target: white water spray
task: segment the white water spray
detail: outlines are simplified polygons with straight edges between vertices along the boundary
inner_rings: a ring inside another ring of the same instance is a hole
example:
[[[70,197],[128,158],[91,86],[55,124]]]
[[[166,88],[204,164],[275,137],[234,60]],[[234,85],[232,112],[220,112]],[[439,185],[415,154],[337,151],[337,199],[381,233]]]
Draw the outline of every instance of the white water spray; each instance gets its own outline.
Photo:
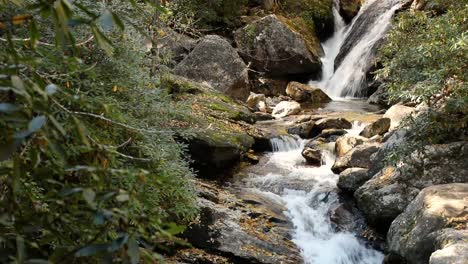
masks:
[[[325,91],[331,98],[356,97],[361,97],[366,95],[362,93],[366,80],[366,74],[370,69],[374,56],[376,44],[382,39],[389,28],[391,24],[391,19],[395,12],[401,5],[400,0],[367,0],[361,9],[357,16],[349,26],[345,26],[343,20],[338,12],[339,5],[339,1],[335,0],[333,10],[335,17],[335,32],[333,37],[322,44],[325,54],[322,59],[323,69],[322,76],[319,81],[311,81],[310,84],[318,87]],[[355,25],[357,20],[365,18],[370,9],[375,7],[377,1],[382,1],[378,7],[385,8],[383,12],[366,27],[369,31],[356,41],[352,48],[346,55],[337,69],[334,69],[335,60],[349,35],[354,30],[363,30]]]
[[[381,264],[383,260],[383,254],[364,245],[353,233],[337,231],[330,220],[330,211],[339,204],[336,184],[339,176],[330,171],[336,157],[332,151],[325,150],[323,156],[324,164],[320,167],[305,166],[301,152],[306,141],[296,138],[281,137],[271,141],[276,147],[276,151],[270,154],[269,161],[263,166],[268,167],[275,166],[275,170],[265,175],[252,174],[249,180],[252,186],[285,205],[288,210],[286,214],[291,220],[294,226],[293,241],[300,248],[305,264]],[[359,132],[360,126],[352,128]]]

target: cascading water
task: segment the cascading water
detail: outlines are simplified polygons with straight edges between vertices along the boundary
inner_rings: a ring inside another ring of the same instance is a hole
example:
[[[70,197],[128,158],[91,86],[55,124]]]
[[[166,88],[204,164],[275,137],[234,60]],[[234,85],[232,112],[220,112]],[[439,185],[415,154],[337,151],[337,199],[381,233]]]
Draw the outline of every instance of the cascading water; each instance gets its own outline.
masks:
[[[362,97],[366,95],[364,92],[366,83],[366,73],[370,70],[378,44],[388,30],[391,24],[391,19],[396,10],[400,8],[401,4],[399,0],[367,0],[356,17],[350,25],[346,27],[338,11],[339,5],[339,0],[334,1],[333,11],[335,18],[335,32],[332,38],[322,44],[325,54],[322,59],[323,69],[321,79],[317,81],[313,80],[310,84],[318,87],[325,91],[328,95],[335,99],[345,97]]]
[[[317,168],[306,166],[301,152],[306,141],[296,138],[282,138],[272,139],[272,144],[276,146],[276,151],[269,155],[269,161],[263,167],[272,170],[264,175],[252,173],[247,181],[247,185],[258,190],[284,204],[288,210],[286,214],[291,220],[294,226],[293,240],[300,249],[305,263],[310,264],[381,264],[384,256],[379,252],[364,245],[353,233],[335,230],[330,219],[330,211],[339,205],[339,198],[336,185],[338,178],[331,170],[335,157],[333,150],[333,143],[324,151],[323,158],[324,162],[322,166]],[[358,131],[360,126],[353,129]]]

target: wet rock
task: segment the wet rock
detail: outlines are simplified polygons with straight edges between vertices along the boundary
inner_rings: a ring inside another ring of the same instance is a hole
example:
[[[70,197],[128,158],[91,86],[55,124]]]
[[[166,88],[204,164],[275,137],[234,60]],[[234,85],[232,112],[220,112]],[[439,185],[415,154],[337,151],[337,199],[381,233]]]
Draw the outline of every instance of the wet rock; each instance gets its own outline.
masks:
[[[346,130],[342,129],[325,129],[321,131],[321,133],[316,137],[319,138],[323,138],[327,139],[328,142],[332,142],[336,141],[339,137],[344,135],[348,133]]]
[[[380,85],[374,93],[368,98],[367,102],[370,104],[386,106],[388,105],[387,98],[387,94],[385,86],[381,85]]]
[[[389,130],[391,123],[391,119],[387,118],[382,118],[366,126],[360,134],[360,136],[366,137],[367,138],[371,138],[378,135],[384,135]]]
[[[362,144],[367,141],[367,139],[359,136],[346,135],[339,137],[336,142],[335,149],[335,150],[337,157],[342,157],[352,149],[357,146]]]
[[[362,0],[340,0],[339,5],[340,8],[339,11],[346,23],[349,23],[358,13],[360,9],[362,2]]]
[[[274,79],[275,78],[255,77],[254,75],[252,82],[252,91],[256,93],[264,94],[267,96],[275,96],[286,95],[286,89],[289,81],[285,79],[278,78]]]
[[[375,227],[383,233],[385,233],[391,223],[406,207],[409,201],[411,201],[418,194],[419,190],[415,188],[406,187],[395,180],[399,177],[400,172],[393,167],[387,167],[374,176],[355,191],[354,196],[359,207],[361,209],[369,223]]]
[[[220,174],[227,171],[238,163],[242,154],[250,149],[255,142],[254,138],[241,132],[237,133],[232,132],[212,131],[208,130],[202,133],[196,133],[193,137],[188,140],[188,153],[194,162],[193,166],[198,170],[197,176],[204,178],[216,178]]]
[[[292,126],[287,129],[288,133],[294,135],[299,135],[300,137],[305,139],[310,138],[310,134],[315,125],[315,122],[313,121],[309,121],[307,122],[306,122],[298,124]]]
[[[279,118],[297,114],[301,112],[301,106],[298,102],[292,101],[282,101],[274,107],[272,114],[274,117]]]
[[[193,39],[186,35],[178,33],[174,31],[169,29],[165,29],[163,34],[157,38],[155,47],[156,55],[157,60],[164,63],[171,68],[175,66],[187,56],[194,48],[196,44],[196,40]]]
[[[353,126],[352,125],[349,121],[343,118],[324,118],[317,121],[316,120],[316,125],[314,128],[311,133],[311,137],[315,137],[319,135],[323,130],[330,129],[349,129]]]
[[[355,192],[355,197],[359,206],[372,224],[377,225],[384,231],[391,223],[406,207],[413,198],[418,194],[420,190],[430,186],[442,184],[455,183],[464,183],[468,182],[468,164],[466,161],[468,158],[468,142],[456,142],[454,143],[428,146],[422,153],[416,152],[406,159],[404,164],[397,170],[392,167],[386,167],[375,175]]]
[[[201,39],[192,52],[174,68],[174,73],[202,83],[206,83],[217,90],[240,100],[245,101],[249,95],[249,84],[247,66],[239,56],[236,51],[227,40],[215,35],[209,35]]]
[[[468,184],[455,183],[453,184],[440,185],[429,187],[421,191],[414,201],[411,202],[402,214],[397,217],[391,226],[387,236],[388,250],[405,258],[411,264],[423,264],[428,263],[431,255],[436,249],[435,247],[437,236],[441,236],[438,231],[459,226],[462,228],[466,228],[468,212],[468,202],[465,197],[468,197]],[[433,262],[437,261],[437,255],[441,256],[444,252],[439,252],[434,255]],[[459,259],[467,253],[462,253],[455,259]],[[463,247],[461,243],[459,247]],[[451,248],[454,250],[458,248]]]
[[[267,111],[266,99],[265,95],[261,94],[250,93],[250,95],[247,100],[246,103],[249,108],[256,110],[258,110],[265,113],[269,111]]]
[[[302,152],[302,155],[305,159],[307,164],[312,166],[319,167],[321,166],[322,162],[322,150],[306,147]]]
[[[342,191],[353,193],[367,181],[373,176],[369,176],[368,171],[367,169],[359,168],[349,168],[340,173],[339,179],[337,185]]]
[[[286,209],[284,206],[259,193],[253,192],[229,190],[213,186],[209,189],[214,189],[218,199],[216,203],[202,198],[198,199],[201,212],[198,221],[190,225],[184,234],[185,238],[196,248],[207,251],[215,255],[226,257],[236,263],[298,263],[302,260],[298,258],[300,254],[291,239],[289,233],[292,224],[283,213]]]
[[[326,144],[329,142],[326,139],[322,138],[318,138],[308,142],[305,146],[302,152],[302,156],[306,159],[306,164],[318,167],[322,165],[322,158],[323,150],[327,149],[326,148]]]
[[[250,93],[250,95],[247,100],[246,103],[249,107],[255,109],[260,101],[265,101],[266,99],[265,95],[264,94],[260,94]]]
[[[321,68],[321,64],[320,59],[309,51],[307,44],[300,34],[291,29],[285,21],[288,19],[274,15],[269,15],[246,26],[236,31],[234,35],[237,46],[241,55],[255,70],[264,72],[271,76],[283,76],[301,74],[312,74],[320,72]]]
[[[286,89],[286,94],[296,101],[301,102],[307,102],[315,104],[321,104],[331,102],[331,98],[325,93],[321,89],[312,87],[308,85],[302,84],[298,82],[290,82]]]
[[[375,143],[370,143],[372,144],[360,145],[354,148],[348,152],[343,156],[338,158],[333,165],[332,170],[335,173],[340,173],[349,168],[369,168],[370,164],[370,159],[371,155],[375,153],[379,149],[379,144]]]
[[[316,122],[317,126],[321,131],[327,129],[350,129],[352,128],[352,124],[347,120],[343,118],[325,118]]]
[[[262,112],[256,112],[254,114],[255,116],[255,120],[258,121],[262,121],[273,120],[275,119],[271,114]]]
[[[390,130],[393,130],[399,126],[403,119],[409,116],[415,112],[415,108],[402,105],[395,105],[393,106],[387,110],[383,117],[388,118],[392,121],[391,122]]]

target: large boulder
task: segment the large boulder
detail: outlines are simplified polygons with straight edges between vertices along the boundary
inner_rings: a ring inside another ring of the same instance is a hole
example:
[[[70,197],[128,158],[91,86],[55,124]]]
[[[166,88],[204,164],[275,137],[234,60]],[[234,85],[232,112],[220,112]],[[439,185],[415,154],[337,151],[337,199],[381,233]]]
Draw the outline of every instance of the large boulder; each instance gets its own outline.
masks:
[[[234,98],[245,101],[249,95],[250,92],[247,66],[239,56],[236,51],[227,40],[219,36],[213,35],[209,35],[201,39],[192,52],[174,68],[174,73],[202,83],[208,84],[217,90]]]
[[[267,96],[277,96],[286,95],[286,89],[289,81],[285,79],[277,78],[271,78],[259,77],[254,75],[252,79],[252,85],[251,90],[256,93],[264,94]]]
[[[396,181],[402,172],[393,167],[386,167],[356,190],[354,194],[358,207],[361,209],[369,223],[382,232],[385,233],[391,223],[406,207],[409,202],[418,194],[419,190],[413,187],[408,187]]]
[[[467,229],[468,215],[468,184],[455,183],[455,184],[440,185],[429,187],[421,191],[414,201],[410,203],[403,213],[396,218],[391,225],[387,237],[388,250],[392,253],[403,257],[410,264],[424,264],[428,263],[432,253],[436,250],[436,241],[441,235],[440,231],[447,228],[462,229]],[[442,252],[438,252],[432,259],[433,264],[438,259]],[[460,258],[467,253],[461,253],[457,259]],[[458,248],[452,248],[453,251]],[[466,243],[464,247],[466,250]]]
[[[162,31],[156,39],[155,53],[155,57],[158,61],[158,63],[162,63],[172,68],[185,58],[194,48],[196,44],[196,40],[193,39],[186,35],[178,33],[170,29],[166,29]]]
[[[285,117],[290,115],[294,115],[300,113],[301,109],[301,105],[297,102],[293,101],[282,101],[274,107],[272,114],[274,117],[278,118]]]
[[[321,104],[330,102],[333,100],[329,96],[320,89],[316,88],[297,82],[290,82],[286,89],[286,94],[296,101],[301,102],[306,102],[314,104]]]
[[[438,250],[431,254],[429,264],[465,264],[468,257],[468,229],[461,230],[457,229],[448,228],[436,232],[435,237],[436,237],[435,246]]]
[[[360,145],[354,148],[348,152],[343,156],[337,159],[332,167],[332,171],[335,173],[340,173],[349,168],[369,168],[370,164],[370,159],[371,155],[378,151],[379,145],[378,143],[369,143],[371,144]]]
[[[236,165],[240,160],[241,156],[253,146],[255,142],[254,138],[246,134],[239,132],[234,132],[210,130],[207,130],[201,133],[197,133],[185,142],[188,144],[188,153],[194,162],[193,166],[198,171],[197,176],[203,178],[214,178],[219,176],[223,172],[225,172]]]
[[[241,55],[255,70],[264,72],[271,76],[281,76],[301,74],[318,74],[321,69],[321,62],[319,57],[315,55],[308,49],[307,44],[300,34],[293,30],[288,25],[284,17],[273,15],[269,15],[250,24],[236,31],[234,35],[237,46]]]
[[[382,230],[386,230],[394,219],[402,212],[413,198],[424,188],[435,185],[453,183],[464,183],[468,182],[468,146],[468,142],[458,142],[449,144],[427,146],[422,153],[416,152],[405,160],[403,165],[397,169],[393,167],[386,167],[375,175],[355,192],[355,197],[358,205],[371,223],[378,227]]]
[[[312,131],[311,133],[311,137],[314,137],[319,135],[323,130],[330,129],[350,129],[353,127],[352,126],[351,122],[350,122],[344,118],[336,118],[330,117],[332,118],[323,118],[316,121],[316,125]]]
[[[339,7],[340,7],[339,11],[345,22],[349,23],[358,13],[361,7],[363,0],[340,0],[339,3]]]
[[[379,85],[376,91],[368,98],[367,103],[376,105],[380,105],[384,106],[388,105],[388,101],[386,87],[383,85]]]
[[[198,183],[199,197],[198,201],[200,209],[200,217],[187,228],[183,235],[192,246],[219,256],[225,256],[237,263],[260,263],[264,264],[283,263],[298,263],[302,260],[298,257],[300,254],[291,239],[289,231],[292,227],[291,223],[283,213],[286,209],[283,205],[272,200],[260,193],[247,191],[238,191],[225,189],[206,183]],[[213,263],[210,261],[202,263]]]
[[[361,186],[373,176],[369,176],[368,171],[367,169],[359,168],[349,168],[344,171],[340,173],[339,179],[337,185],[341,190],[348,192],[353,193]]]
[[[360,136],[366,137],[367,138],[371,138],[377,135],[384,135],[389,130],[391,123],[391,119],[387,118],[381,118],[376,121],[366,126],[360,134]]]
[[[402,105],[394,105],[386,111],[383,117],[388,118],[392,121],[391,122],[390,130],[393,130],[398,127],[405,118],[409,116],[415,112],[415,108]]]

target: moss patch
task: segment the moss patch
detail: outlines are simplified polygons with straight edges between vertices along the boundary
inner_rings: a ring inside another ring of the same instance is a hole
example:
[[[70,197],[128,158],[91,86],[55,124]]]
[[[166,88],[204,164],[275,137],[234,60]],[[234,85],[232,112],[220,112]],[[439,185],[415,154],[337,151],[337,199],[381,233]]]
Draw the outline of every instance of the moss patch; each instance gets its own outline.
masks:
[[[309,26],[307,28],[315,31],[315,32],[320,39],[325,39],[333,34],[334,27],[334,23],[332,7],[332,0],[284,0],[284,3],[282,5],[282,14],[289,18],[295,18],[299,17],[303,19],[303,23],[305,23]]]

